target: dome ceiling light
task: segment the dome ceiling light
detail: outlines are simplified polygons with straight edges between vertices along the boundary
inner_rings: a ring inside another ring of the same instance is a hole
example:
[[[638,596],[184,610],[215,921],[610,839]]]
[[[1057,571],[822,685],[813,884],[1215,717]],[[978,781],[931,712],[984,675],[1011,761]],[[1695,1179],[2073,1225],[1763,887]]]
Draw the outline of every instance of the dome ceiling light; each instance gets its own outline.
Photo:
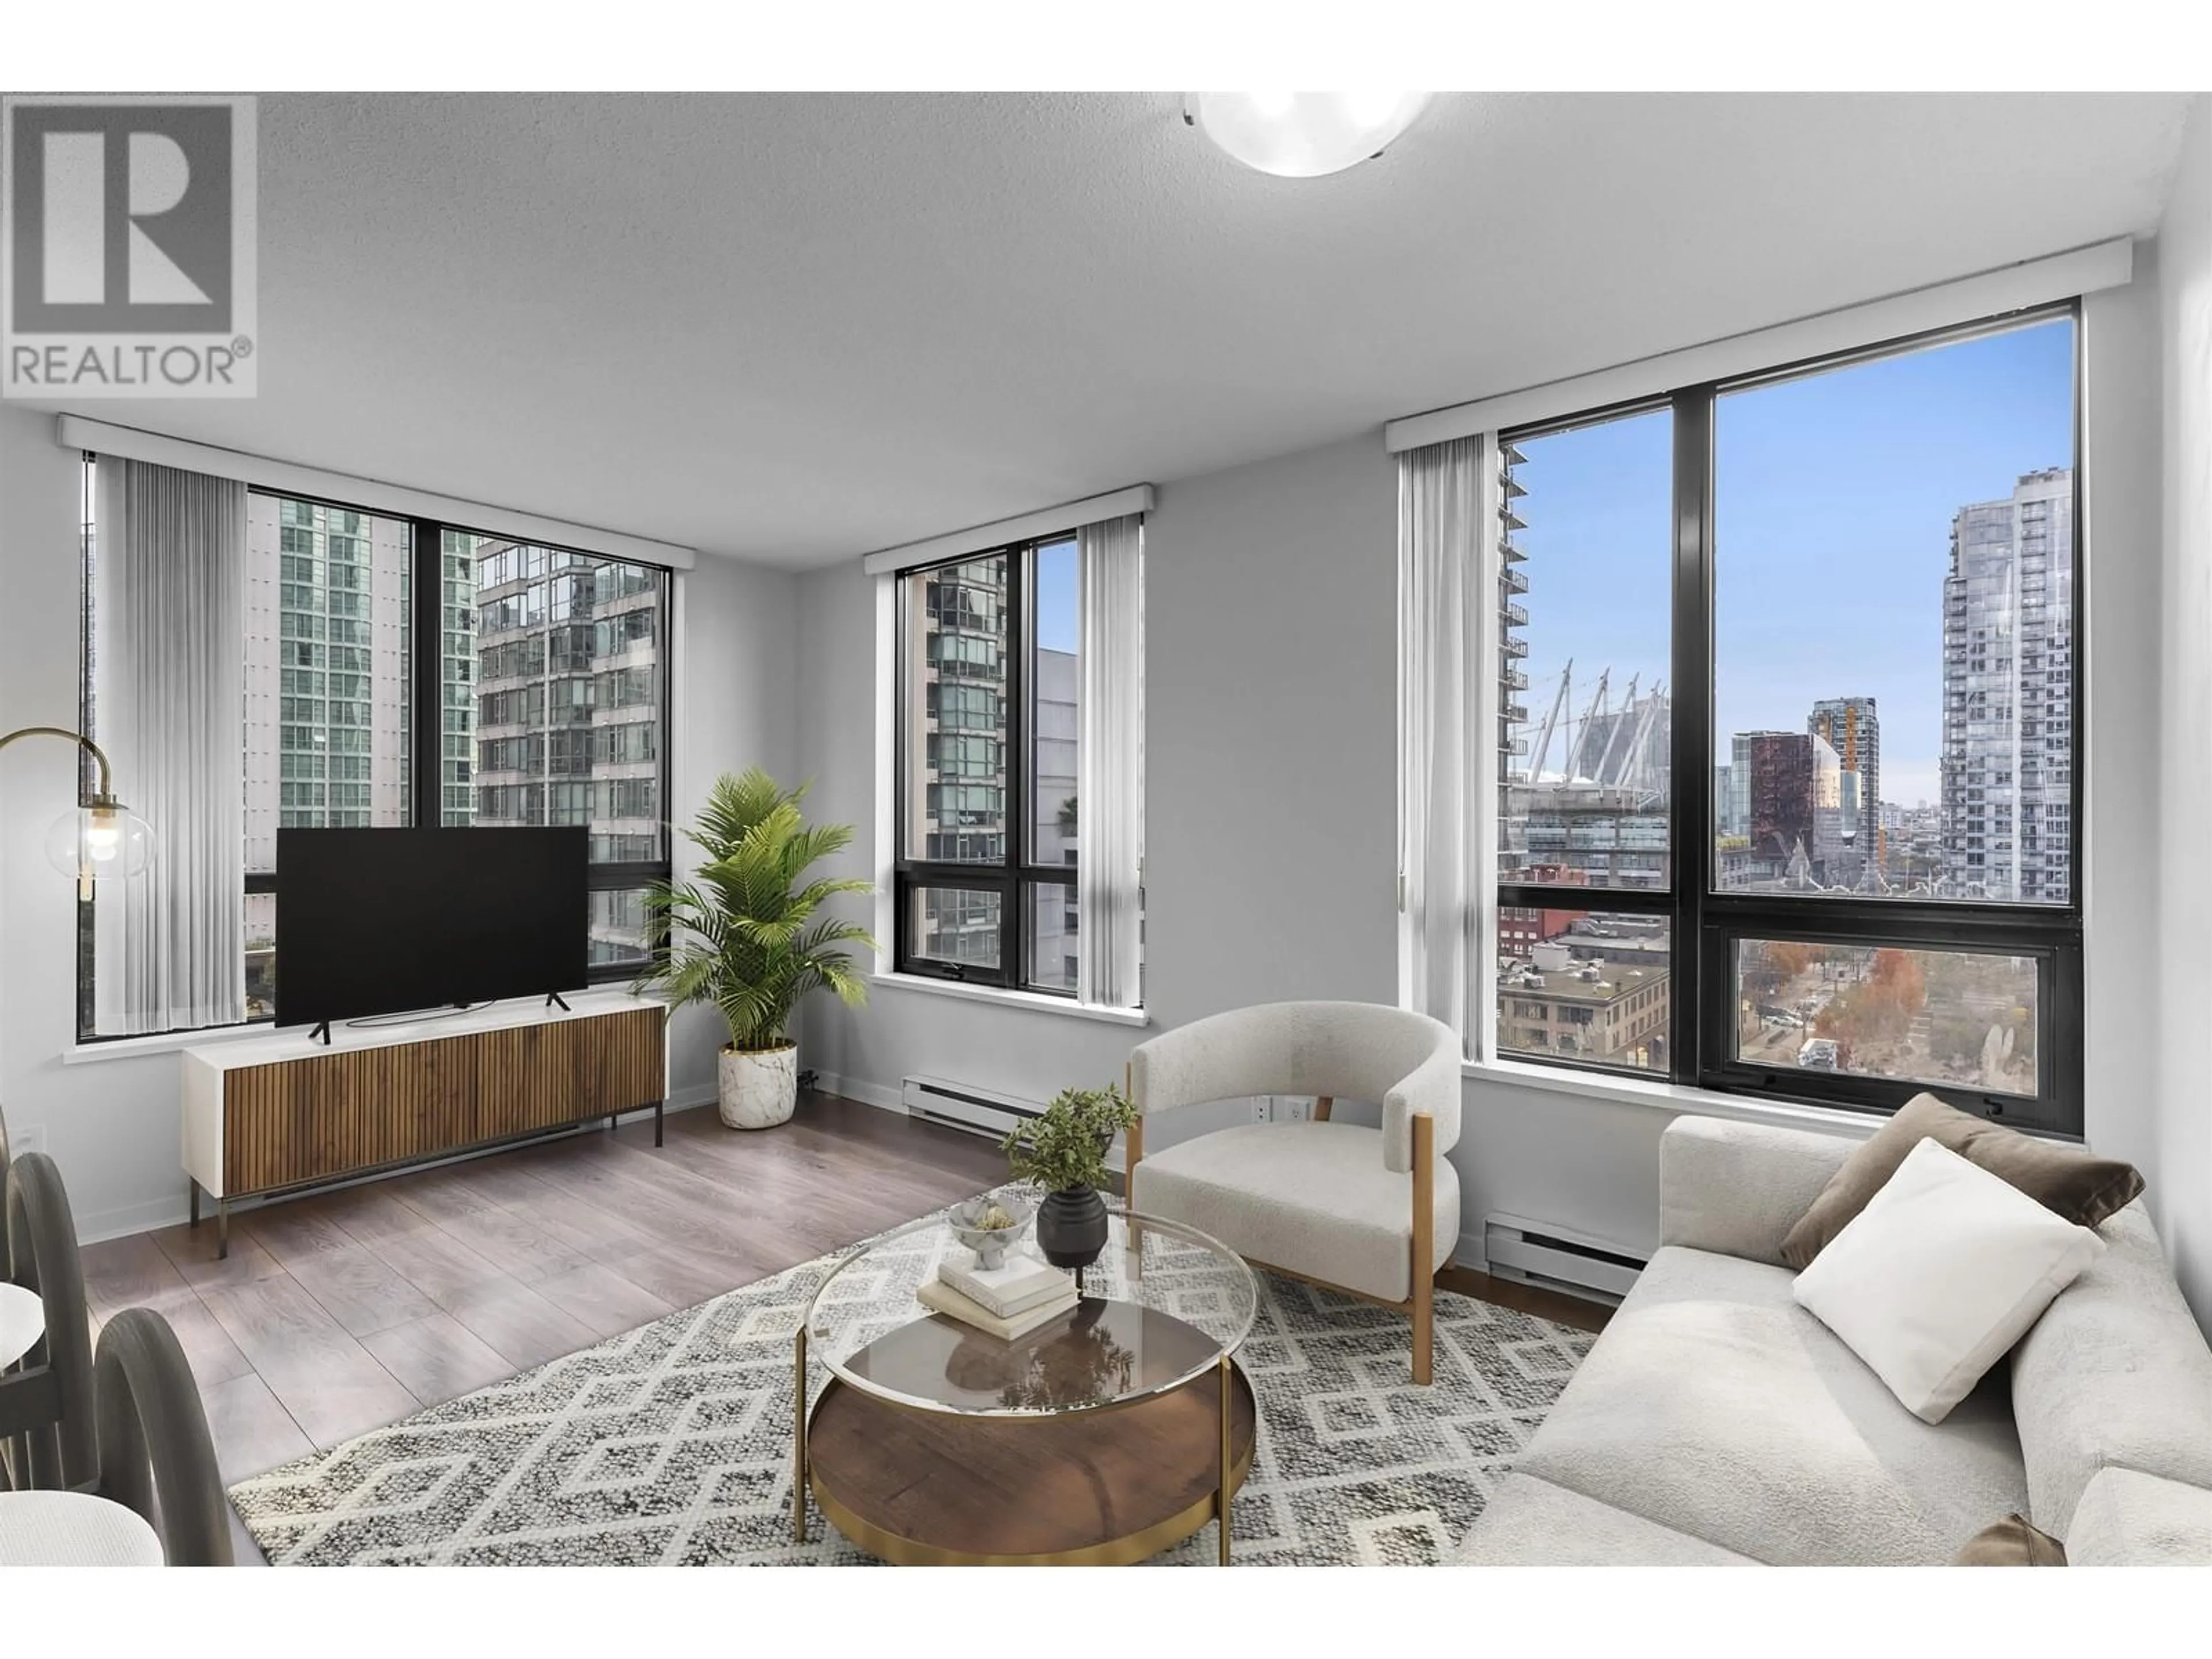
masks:
[[[1284,177],[1317,177],[1339,172],[1377,155],[1417,121],[1432,95],[1426,92],[1222,92],[1186,93],[1183,118],[1233,159],[1256,170]]]

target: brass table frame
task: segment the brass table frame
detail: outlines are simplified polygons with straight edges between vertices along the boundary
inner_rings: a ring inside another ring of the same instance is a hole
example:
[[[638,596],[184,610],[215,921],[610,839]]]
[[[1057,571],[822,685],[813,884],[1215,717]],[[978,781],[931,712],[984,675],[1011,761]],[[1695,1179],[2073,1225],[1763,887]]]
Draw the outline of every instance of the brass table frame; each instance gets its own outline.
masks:
[[[1130,1565],[1147,1559],[1194,1534],[1211,1519],[1218,1518],[1218,1565],[1231,1565],[1232,1495],[1248,1479],[1258,1447],[1257,1398],[1247,1376],[1244,1386],[1255,1395],[1254,1446],[1241,1460],[1233,1455],[1233,1411],[1236,1381],[1242,1374],[1231,1350],[1222,1352],[1215,1364],[1218,1389],[1218,1459],[1217,1491],[1189,1508],[1133,1534],[1077,1550],[1036,1555],[1009,1556],[969,1554],[898,1536],[863,1520],[822,1488],[809,1461],[808,1326],[813,1308],[811,1298],[795,1337],[793,1528],[794,1542],[806,1543],[808,1493],[838,1531],[856,1545],[895,1565]],[[1087,1408],[1086,1413],[1110,1413],[1145,1405],[1200,1382],[1204,1371],[1170,1389]],[[882,1395],[869,1395],[874,1402],[922,1415],[947,1415]],[[835,1376],[812,1404],[817,1410],[833,1389],[846,1385]],[[1138,1237],[1142,1216],[1125,1216],[1133,1239]]]

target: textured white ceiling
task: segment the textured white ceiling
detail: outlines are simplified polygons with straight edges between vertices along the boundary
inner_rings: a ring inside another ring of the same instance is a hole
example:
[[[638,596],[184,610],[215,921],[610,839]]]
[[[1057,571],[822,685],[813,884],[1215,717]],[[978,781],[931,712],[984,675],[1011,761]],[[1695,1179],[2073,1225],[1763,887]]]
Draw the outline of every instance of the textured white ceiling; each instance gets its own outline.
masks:
[[[85,412],[255,452],[781,564],[807,566],[1140,481],[1167,481],[1351,434],[1393,416],[1585,370],[2157,224],[2185,109],[2179,95],[1444,95],[1383,160],[1323,180],[1279,180],[1238,168],[1181,122],[1179,94],[951,95],[264,96],[261,106],[260,398],[250,403],[110,404]]]

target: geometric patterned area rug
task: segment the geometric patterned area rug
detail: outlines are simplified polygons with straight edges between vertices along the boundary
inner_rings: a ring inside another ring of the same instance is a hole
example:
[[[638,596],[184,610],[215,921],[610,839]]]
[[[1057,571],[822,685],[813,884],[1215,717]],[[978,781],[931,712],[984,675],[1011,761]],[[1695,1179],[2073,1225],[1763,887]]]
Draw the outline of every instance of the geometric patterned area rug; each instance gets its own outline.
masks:
[[[272,1565],[857,1565],[872,1562],[812,1510],[808,1544],[791,1539],[793,1338],[815,1288],[843,1254],[838,1251],[233,1486],[231,1500]],[[1238,1354],[1260,1407],[1255,1465],[1231,1510],[1237,1565],[1415,1565],[1448,1560],[1594,1340],[1590,1334],[1440,1290],[1436,1294],[1433,1385],[1411,1384],[1405,1317],[1285,1278],[1261,1273],[1256,1322]],[[1218,1548],[1210,1525],[1157,1561],[1210,1565]]]

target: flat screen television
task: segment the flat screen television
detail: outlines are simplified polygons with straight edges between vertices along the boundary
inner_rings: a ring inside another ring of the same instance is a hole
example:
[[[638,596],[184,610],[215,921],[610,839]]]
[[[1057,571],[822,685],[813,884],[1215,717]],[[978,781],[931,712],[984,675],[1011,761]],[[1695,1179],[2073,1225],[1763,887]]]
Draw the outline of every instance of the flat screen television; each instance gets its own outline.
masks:
[[[307,1024],[577,990],[588,982],[587,830],[581,826],[500,829],[280,829],[276,838],[280,887],[276,907],[276,1021],[279,1025]]]

